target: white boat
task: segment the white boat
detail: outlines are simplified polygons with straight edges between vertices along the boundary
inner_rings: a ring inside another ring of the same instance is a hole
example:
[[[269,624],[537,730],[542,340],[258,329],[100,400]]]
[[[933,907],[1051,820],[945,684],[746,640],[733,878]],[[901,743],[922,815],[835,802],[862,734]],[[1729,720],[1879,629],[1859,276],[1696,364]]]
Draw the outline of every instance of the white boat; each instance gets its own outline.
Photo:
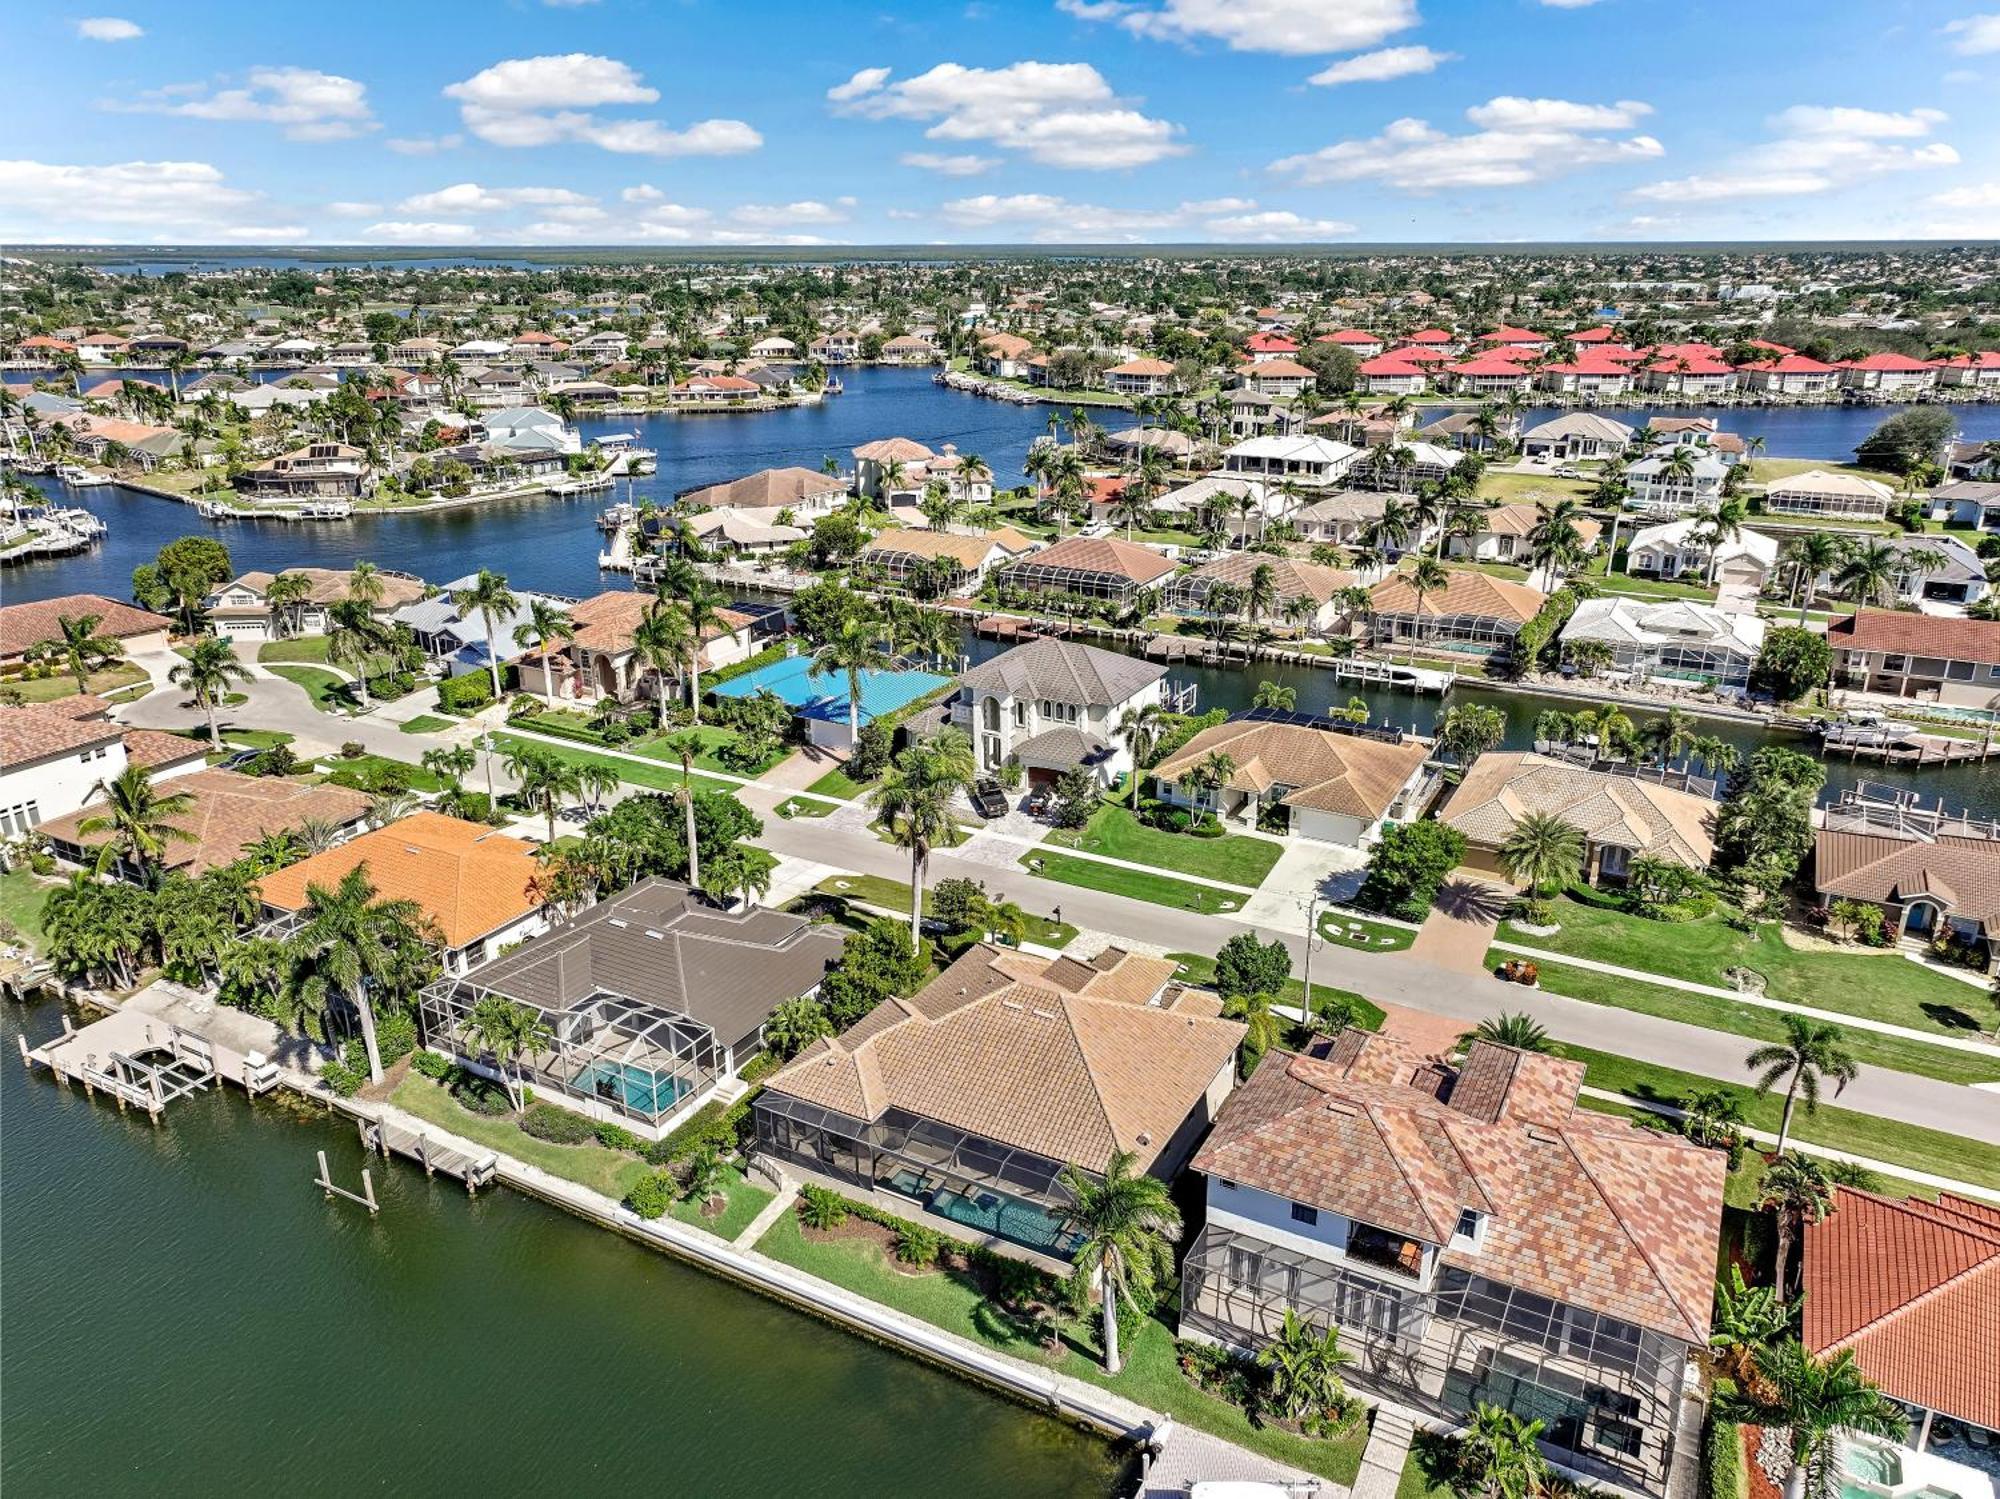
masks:
[[[64,464],[58,467],[57,476],[63,483],[76,487],[87,487],[111,482],[108,476],[88,470],[80,465]]]
[[[77,535],[88,538],[97,538],[106,535],[108,528],[102,520],[91,513],[80,508],[71,507],[52,510],[47,518],[63,528]]]
[[[629,501],[619,501],[607,507],[599,513],[597,524],[601,530],[614,532],[620,530],[637,519],[637,507]]]
[[[348,500],[310,502],[300,506],[297,513],[299,518],[309,520],[342,520],[350,518],[353,512],[353,506]]]
[[[1455,679],[1456,673],[1363,657],[1336,658],[1330,665],[1336,676],[1345,679],[1398,687],[1420,692],[1447,692]]]

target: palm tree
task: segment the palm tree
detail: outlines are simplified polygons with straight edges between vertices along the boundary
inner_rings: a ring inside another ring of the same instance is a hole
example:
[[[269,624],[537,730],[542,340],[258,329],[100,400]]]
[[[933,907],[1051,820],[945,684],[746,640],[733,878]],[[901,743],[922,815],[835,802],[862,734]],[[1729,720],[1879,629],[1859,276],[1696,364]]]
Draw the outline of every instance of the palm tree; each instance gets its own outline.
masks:
[[[1287,1418],[1299,1423],[1315,1418],[1343,1404],[1347,1394],[1337,1369],[1353,1360],[1339,1345],[1338,1327],[1320,1328],[1299,1318],[1294,1308],[1286,1307],[1283,1326],[1277,1337],[1257,1354],[1257,1362],[1270,1372],[1271,1393]]]
[[[1794,538],[1785,551],[1794,571],[1793,590],[1799,601],[1799,624],[1803,627],[1808,612],[1816,598],[1820,577],[1833,573],[1843,565],[1850,547],[1846,539],[1829,532],[1811,531]]]
[[[490,992],[476,1001],[463,1024],[462,1033],[466,1039],[493,1055],[512,1106],[517,1110],[525,1108],[525,1089],[517,1067],[522,1057],[545,1049],[553,1041],[553,1034],[538,1010]]]
[[[1131,801],[1135,812],[1138,806],[1140,785],[1143,779],[1141,763],[1157,741],[1164,710],[1158,702],[1149,702],[1138,707],[1125,709],[1113,731],[1132,759]]]
[[[1213,751],[1185,772],[1185,780],[1195,793],[1198,802],[1205,796],[1212,811],[1220,815],[1220,795],[1238,768],[1232,757],[1221,751]]]
[[[1572,884],[1581,876],[1588,853],[1583,832],[1557,813],[1529,812],[1519,818],[1497,852],[1501,865],[1511,880],[1526,887],[1532,900],[1539,900],[1545,892]]]
[[[1297,688],[1266,678],[1258,683],[1253,699],[1253,707],[1281,711],[1293,711],[1297,706]]]
[[[690,573],[688,582],[682,588],[676,603],[687,620],[689,640],[684,650],[690,703],[694,723],[699,726],[701,711],[700,668],[702,643],[721,622],[722,599],[699,574]]]
[[[266,603],[282,635],[297,627],[297,612],[312,598],[312,583],[303,573],[287,572],[274,577],[265,590]]]
[[[1834,579],[1836,588],[1850,596],[1859,605],[1880,604],[1892,593],[1896,579],[1906,566],[1902,553],[1887,541],[1871,540],[1850,547]]]
[[[543,811],[547,817],[550,842],[556,839],[556,816],[566,796],[580,794],[580,777],[576,766],[543,746],[523,741],[504,752],[503,765],[517,786],[517,793],[529,806]]]
[[[1253,569],[1244,587],[1243,606],[1250,622],[1254,625],[1278,603],[1275,569],[1268,563],[1258,563]]]
[[[845,673],[849,700],[850,747],[859,745],[860,707],[865,673],[889,668],[893,662],[880,645],[875,621],[865,616],[852,614],[842,619],[830,638],[813,653],[810,676]]]
[[[1789,1013],[1780,1017],[1787,1039],[1758,1047],[1746,1057],[1745,1066],[1759,1074],[1756,1084],[1758,1093],[1766,1093],[1782,1078],[1788,1078],[1777,1151],[1781,1156],[1786,1150],[1795,1104],[1802,1095],[1808,1115],[1816,1114],[1823,1079],[1833,1079],[1836,1097],[1858,1073],[1858,1064],[1844,1046],[1845,1033],[1837,1026]]]
[[[1666,717],[1647,720],[1640,734],[1641,740],[1660,766],[1665,767],[1689,752],[1696,740],[1697,720],[1683,709],[1670,709]]]
[[[1150,1285],[1168,1244],[1180,1236],[1181,1218],[1163,1181],[1133,1170],[1137,1153],[1119,1150],[1111,1156],[1100,1183],[1074,1165],[1065,1165],[1059,1180],[1071,1199],[1055,1209],[1055,1217],[1064,1230],[1080,1238],[1074,1257],[1076,1265],[1096,1281],[1102,1305],[1106,1372],[1116,1376],[1122,1366],[1118,1345],[1117,1304],[1121,1298],[1135,1308],[1140,1304],[1134,1290]]]
[[[132,765],[110,782],[99,781],[92,789],[92,802],[102,802],[102,810],[82,819],[77,831],[85,837],[109,833],[96,862],[100,874],[110,867],[114,858],[122,858],[138,870],[147,887],[157,886],[169,844],[198,842],[197,835],[172,820],[195,810],[196,798],[188,792],[163,791],[155,787],[142,766]]]
[[[364,863],[348,871],[334,887],[308,884],[301,923],[289,942],[293,970],[288,984],[294,1008],[300,1012],[324,1010],[333,999],[344,997],[353,1003],[359,1016],[371,1083],[384,1079],[376,1037],[374,1007],[368,992],[371,986],[400,998],[421,981],[410,965],[410,951],[436,933],[426,932],[427,918],[415,900],[379,900]]]
[[[1774,1215],[1777,1232],[1774,1277],[1780,1299],[1787,1299],[1795,1279],[1791,1272],[1792,1248],[1800,1239],[1805,1225],[1823,1220],[1833,1209],[1832,1185],[1823,1167],[1815,1160],[1796,1153],[1782,1153],[1767,1168],[1761,1183],[1757,1207]]]
[[[661,746],[669,755],[678,760],[682,773],[682,781],[677,794],[683,809],[689,866],[688,884],[701,889],[701,878],[691,775],[692,762],[704,750],[704,742],[700,734],[693,730],[685,730],[668,737]]]
[[[573,640],[576,632],[568,616],[558,607],[545,599],[535,598],[529,602],[529,617],[514,629],[514,643],[523,648],[539,648],[545,657],[543,665],[546,701],[552,708],[555,702],[553,646]]]
[[[1540,1024],[1523,1012],[1503,1012],[1499,1015],[1482,1020],[1471,1030],[1460,1035],[1458,1041],[1462,1048],[1477,1042],[1486,1042],[1524,1051],[1557,1056],[1561,1051]]]
[[[519,607],[519,600],[509,587],[504,575],[482,568],[471,585],[452,594],[452,603],[462,614],[477,613],[484,625],[493,693],[496,700],[502,696],[496,635],[498,620],[515,612]]]
[[[96,633],[103,616],[93,613],[77,615],[62,615],[58,617],[59,634],[30,647],[27,656],[38,664],[57,663],[72,676],[80,694],[87,691],[89,672],[124,655],[124,648],[116,638]]]
[[[954,794],[972,783],[976,772],[971,742],[960,730],[949,726],[904,750],[869,795],[869,803],[895,843],[909,852],[911,863],[911,937],[913,948],[920,944],[924,877],[930,852],[937,842],[951,839],[957,830],[951,811]]]
[[[1831,1499],[1841,1486],[1836,1437],[1849,1430],[1900,1443],[1908,1434],[1908,1419],[1900,1406],[1885,1396],[1859,1369],[1852,1349],[1842,1349],[1824,1359],[1815,1358],[1796,1337],[1783,1342],[1757,1350],[1753,1360],[1758,1378],[1733,1393],[1719,1393],[1715,1412],[1722,1418],[1789,1433],[1790,1467],[1784,1490],[1785,1499]]]
[[[367,605],[372,609],[381,602],[385,592],[378,565],[369,560],[358,560],[351,566],[347,589],[347,597]]]
[[[372,703],[368,682],[369,667],[383,642],[381,627],[368,605],[359,600],[349,599],[332,604],[327,611],[331,627],[327,636],[327,651],[330,661],[352,665],[361,705],[366,710]]]
[[[651,609],[633,628],[632,643],[636,661],[654,672],[658,710],[663,723],[667,715],[667,678],[670,673],[677,673],[688,658],[698,647],[685,610],[677,600]]]
[[[1268,993],[1235,994],[1224,1002],[1222,1012],[1224,1017],[1241,1021],[1247,1026],[1239,1060],[1239,1076],[1247,1079],[1264,1056],[1279,1043],[1280,1035],[1279,1019],[1274,1009],[1274,997]]]
[[[216,636],[204,636],[189,646],[184,660],[170,669],[169,680],[175,685],[187,689],[207,720],[209,747],[213,750],[221,746],[215,714],[216,704],[226,696],[232,683],[249,683],[252,674],[237,659],[229,642]]]
[[[1413,617],[1412,659],[1414,659],[1414,640],[1422,630],[1423,606],[1427,595],[1449,588],[1451,574],[1434,556],[1419,556],[1413,566],[1409,576],[1409,584],[1415,594],[1415,605]]]
[[[1549,1471],[1536,1442],[1546,1424],[1539,1419],[1526,1420],[1506,1409],[1483,1403],[1477,1406],[1460,1445],[1459,1478],[1488,1499],[1526,1499],[1537,1491]]]

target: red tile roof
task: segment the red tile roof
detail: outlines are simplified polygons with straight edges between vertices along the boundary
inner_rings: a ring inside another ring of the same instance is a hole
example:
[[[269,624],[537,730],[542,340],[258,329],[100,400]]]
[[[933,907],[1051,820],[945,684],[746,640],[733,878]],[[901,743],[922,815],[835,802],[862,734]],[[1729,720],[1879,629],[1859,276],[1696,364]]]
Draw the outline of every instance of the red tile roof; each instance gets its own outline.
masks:
[[[1450,373],[1466,376],[1508,376],[1523,377],[1527,373],[1516,359],[1503,356],[1497,351],[1490,351],[1472,359],[1446,366]]]
[[[1944,617],[1885,610],[1863,610],[1828,627],[1827,640],[1835,650],[1918,654],[1988,664],[2000,664],[2000,622]]]
[[[1787,352],[1771,358],[1750,362],[1740,367],[1744,370],[1777,373],[1831,373],[1838,367],[1824,363],[1795,352]]]
[[[1450,343],[1454,341],[1454,335],[1445,330],[1437,328],[1428,328],[1409,335],[1408,341],[1415,344],[1430,345]]]
[[[1547,341],[1546,336],[1533,330],[1507,325],[1502,325],[1480,336],[1481,341],[1492,343],[1539,343]]]
[[[1892,352],[1879,352],[1860,359],[1841,362],[1841,367],[1853,370],[1915,373],[1926,371],[1932,367],[1926,362]]]
[[[1246,342],[1246,347],[1255,352],[1290,353],[1297,352],[1300,346],[1295,340],[1273,333],[1259,333],[1251,336]]]
[[[2000,1208],[1946,1193],[1934,1205],[1918,1199],[1894,1200],[1844,1187],[1836,1189],[1834,1211],[1805,1230],[1802,1341],[1817,1355],[1851,1347],[1862,1370],[1891,1396],[1991,1430],[2000,1424],[2000,1221]]]
[[[60,635],[61,619],[94,615],[100,617],[95,633],[122,639],[171,629],[171,619],[99,595],[79,594],[0,607],[0,658],[22,655],[30,646]]]

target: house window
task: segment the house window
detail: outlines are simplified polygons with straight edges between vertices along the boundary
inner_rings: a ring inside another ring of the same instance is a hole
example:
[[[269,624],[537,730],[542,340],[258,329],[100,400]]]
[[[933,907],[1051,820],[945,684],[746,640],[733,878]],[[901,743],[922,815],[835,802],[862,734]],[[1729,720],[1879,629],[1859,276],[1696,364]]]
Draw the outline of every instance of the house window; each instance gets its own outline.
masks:
[[[1318,1210],[1310,1206],[1294,1202],[1290,1206],[1290,1216],[1292,1221],[1309,1226],[1316,1226],[1318,1222]]]
[[[1480,1218],[1477,1210],[1466,1208],[1460,1212],[1453,1235],[1458,1238],[1472,1239],[1477,1236]]]

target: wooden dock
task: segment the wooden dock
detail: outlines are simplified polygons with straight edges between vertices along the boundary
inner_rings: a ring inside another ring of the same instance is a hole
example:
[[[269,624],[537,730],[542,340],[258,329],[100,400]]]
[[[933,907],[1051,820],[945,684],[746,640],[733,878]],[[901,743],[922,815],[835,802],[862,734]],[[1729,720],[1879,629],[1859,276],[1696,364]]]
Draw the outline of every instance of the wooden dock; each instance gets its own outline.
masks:
[[[1824,750],[1833,753],[1847,753],[1851,761],[1865,758],[1902,766],[1950,765],[1983,761],[2000,752],[1990,736],[1975,740],[1937,733],[1927,733],[1906,724],[1867,725],[1837,722],[1825,724],[1820,731]]]
[[[423,1130],[410,1128],[396,1122],[363,1114],[356,1117],[363,1146],[386,1157],[396,1153],[419,1163],[429,1176],[441,1173],[464,1183],[470,1195],[497,1180],[498,1158],[493,1151],[473,1152]]]

